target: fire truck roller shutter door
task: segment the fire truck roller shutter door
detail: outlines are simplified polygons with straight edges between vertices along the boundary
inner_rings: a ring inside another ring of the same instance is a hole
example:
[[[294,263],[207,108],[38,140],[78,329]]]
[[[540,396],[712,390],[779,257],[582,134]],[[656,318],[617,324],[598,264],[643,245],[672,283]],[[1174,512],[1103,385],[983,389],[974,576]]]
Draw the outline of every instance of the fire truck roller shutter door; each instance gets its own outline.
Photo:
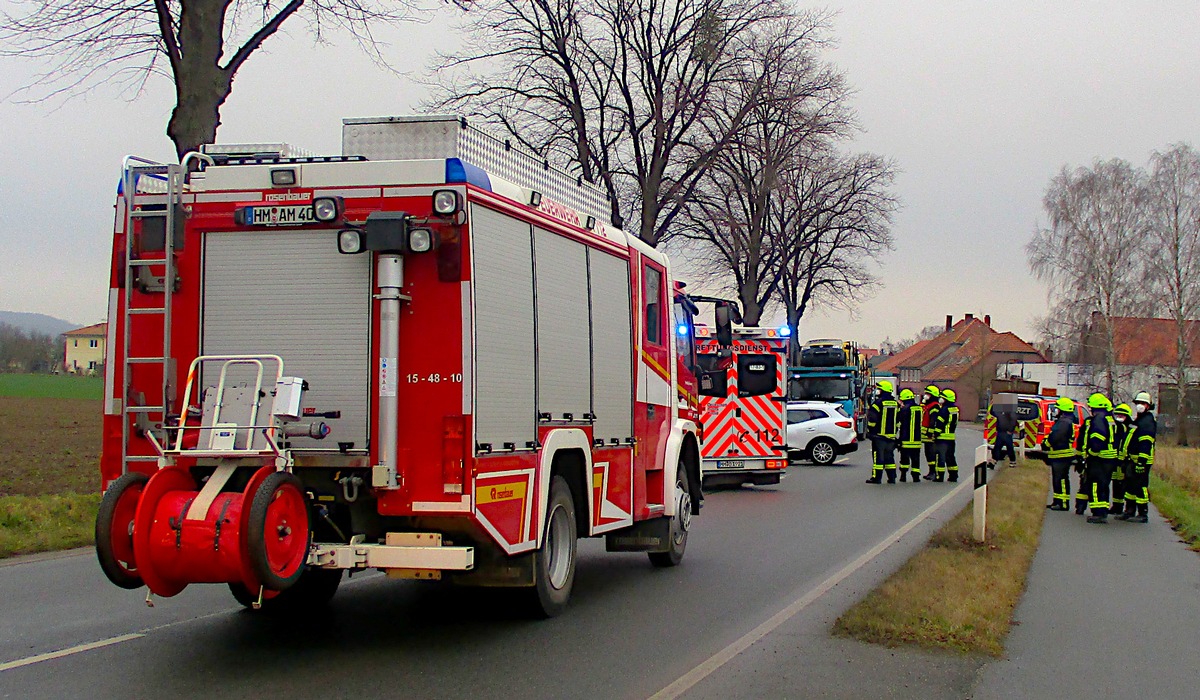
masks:
[[[537,411],[539,415],[549,414],[553,420],[560,420],[569,415],[576,421],[584,420],[584,414],[591,414],[591,341],[588,306],[587,261],[585,245],[542,229],[534,228],[537,323]]]
[[[596,417],[594,424],[594,438],[603,440],[609,445],[614,438],[623,441],[633,435],[631,302],[628,261],[592,249],[588,251],[592,330],[594,339],[593,355],[594,363],[593,402]]]
[[[536,438],[534,295],[531,226],[515,219],[477,205],[472,205],[470,234],[473,269],[475,314],[476,399],[475,418],[477,443],[488,443],[498,450],[507,442],[522,450]]]
[[[330,449],[332,441],[354,443],[357,450],[367,446],[371,369],[369,354],[371,299],[371,256],[340,255],[332,245],[333,231],[275,231],[269,232],[208,232],[204,238],[203,307],[201,350],[203,354],[280,354],[288,375],[303,377],[311,386],[303,402],[317,410],[341,410],[341,419],[327,419],[333,431],[326,442],[299,436],[291,440],[293,447]],[[231,376],[244,381],[254,381],[248,365],[231,368]],[[219,368],[213,367],[201,377],[205,385],[216,386]]]

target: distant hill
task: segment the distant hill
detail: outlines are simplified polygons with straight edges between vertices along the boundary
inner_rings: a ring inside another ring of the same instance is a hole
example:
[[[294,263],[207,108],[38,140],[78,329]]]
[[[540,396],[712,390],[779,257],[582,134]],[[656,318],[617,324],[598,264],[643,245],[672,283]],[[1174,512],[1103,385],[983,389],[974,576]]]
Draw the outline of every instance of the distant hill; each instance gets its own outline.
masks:
[[[38,313],[4,311],[0,310],[0,323],[11,325],[26,332],[36,332],[56,336],[67,331],[82,327],[88,324],[81,324]]]

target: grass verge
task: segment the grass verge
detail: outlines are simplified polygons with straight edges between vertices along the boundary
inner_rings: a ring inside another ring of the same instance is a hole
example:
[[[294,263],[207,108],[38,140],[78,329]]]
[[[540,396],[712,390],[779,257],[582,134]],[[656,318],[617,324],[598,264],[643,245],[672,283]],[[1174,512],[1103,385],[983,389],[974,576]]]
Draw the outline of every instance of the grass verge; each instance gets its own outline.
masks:
[[[1200,449],[1193,448],[1161,446],[1156,448],[1154,466],[1151,472],[1150,497],[1157,509],[1172,525],[1182,540],[1194,550],[1200,551]]]
[[[34,496],[0,496],[0,558],[23,554],[60,550],[93,544],[95,518],[101,494],[65,494]]]
[[[933,536],[927,545],[900,569],[835,622],[834,633],[867,642],[890,646],[909,645],[966,653],[982,653],[1000,657],[1015,608],[1025,588],[1026,574],[1038,547],[1049,480],[1048,471],[1040,461],[1023,462],[1018,469],[997,469],[988,489],[988,542],[976,544],[972,537],[972,506],[968,506]]]
[[[84,377],[67,374],[58,375],[36,374],[22,374],[2,373],[0,377],[0,396],[19,398],[103,399],[104,377]]]

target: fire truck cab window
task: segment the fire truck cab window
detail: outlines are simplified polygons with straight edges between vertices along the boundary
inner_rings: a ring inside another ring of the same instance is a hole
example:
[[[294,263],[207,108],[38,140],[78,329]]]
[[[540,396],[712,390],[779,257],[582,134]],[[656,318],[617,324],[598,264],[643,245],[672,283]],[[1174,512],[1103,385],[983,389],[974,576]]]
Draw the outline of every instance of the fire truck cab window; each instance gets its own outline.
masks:
[[[694,330],[694,322],[691,314],[681,303],[675,302],[673,306],[673,321],[672,326],[676,335],[675,342],[678,357],[685,367],[693,367],[696,363],[695,353]]]
[[[772,393],[777,389],[776,358],[772,355],[739,355],[737,359],[738,365],[738,394],[742,397],[758,396]]]
[[[658,345],[665,345],[662,335],[662,272],[649,265],[645,265],[643,274],[644,284],[643,290],[645,313],[645,338],[647,343]]]

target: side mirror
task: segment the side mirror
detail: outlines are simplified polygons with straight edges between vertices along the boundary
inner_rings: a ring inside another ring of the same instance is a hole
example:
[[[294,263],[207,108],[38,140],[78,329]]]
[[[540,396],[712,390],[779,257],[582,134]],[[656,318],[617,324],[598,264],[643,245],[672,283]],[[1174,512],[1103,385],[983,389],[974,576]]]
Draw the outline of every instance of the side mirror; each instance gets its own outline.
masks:
[[[720,302],[715,305],[715,314],[716,336],[718,344],[718,356],[727,358],[730,354],[733,342],[732,329],[732,317],[737,311],[736,307],[727,302]]]

